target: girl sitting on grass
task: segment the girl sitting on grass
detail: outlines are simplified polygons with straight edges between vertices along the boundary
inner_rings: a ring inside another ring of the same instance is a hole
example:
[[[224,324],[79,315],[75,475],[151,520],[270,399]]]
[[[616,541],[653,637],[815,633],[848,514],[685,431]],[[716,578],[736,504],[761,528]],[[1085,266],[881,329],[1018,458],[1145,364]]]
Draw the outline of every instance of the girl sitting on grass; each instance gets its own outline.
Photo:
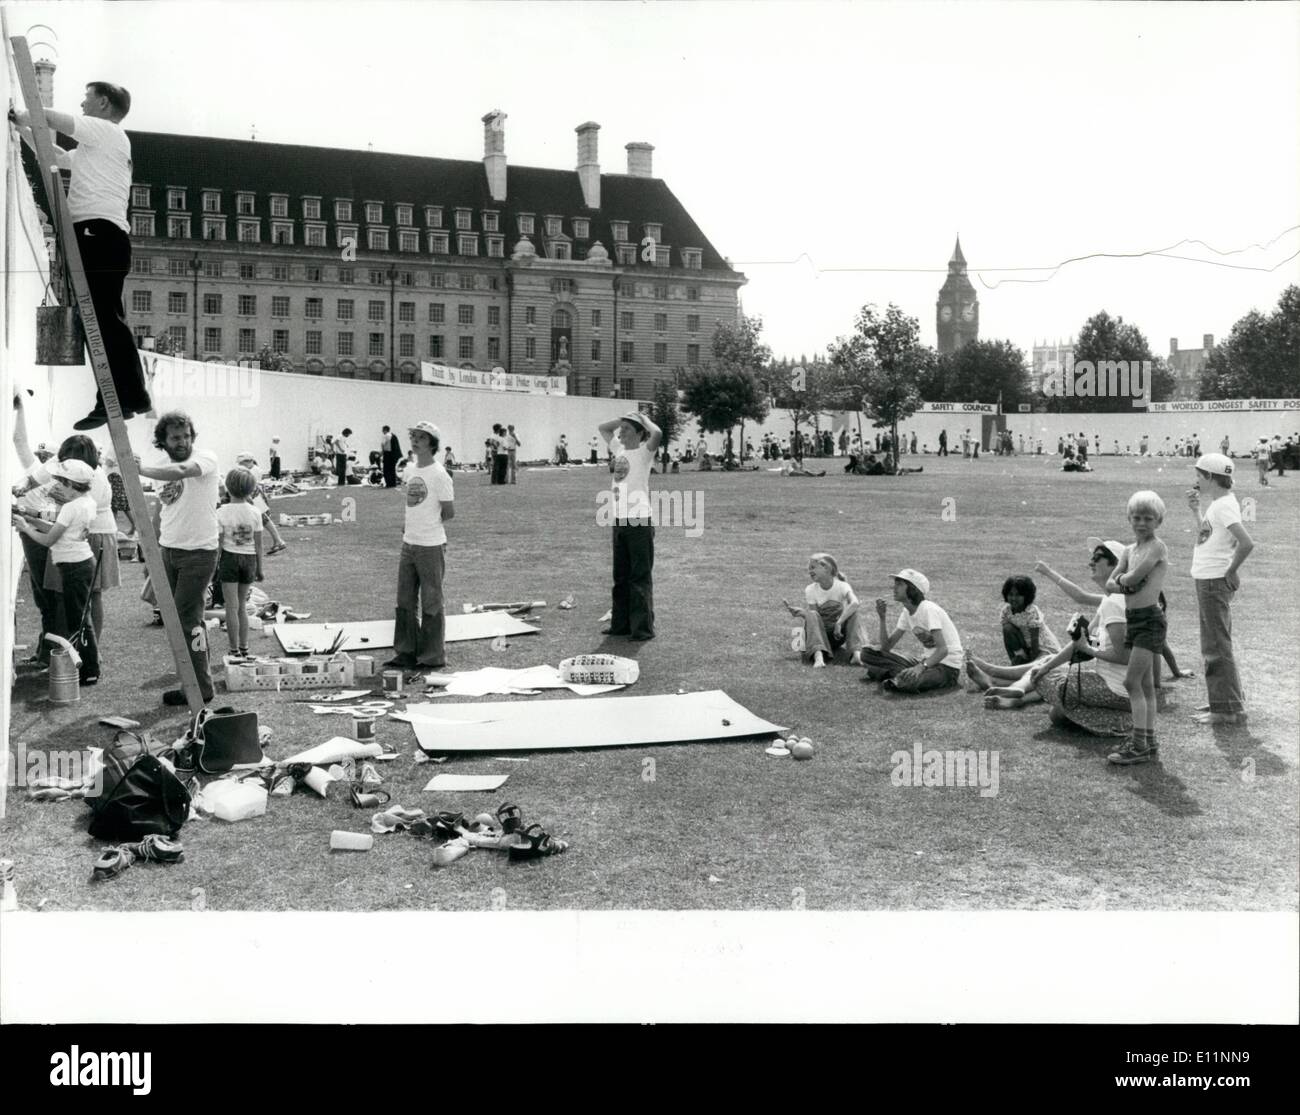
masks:
[[[221,584],[226,615],[226,624],[232,656],[248,657],[248,627],[247,604],[252,584],[262,581],[262,515],[250,502],[257,489],[257,480],[249,469],[238,467],[228,473],[224,482],[230,500],[217,510],[221,552],[218,567],[218,577]]]
[[[841,646],[850,652],[850,664],[861,664],[861,650],[868,643],[861,626],[859,601],[848,582],[839,571],[836,559],[828,553],[815,553],[809,558],[808,572],[811,582],[805,589],[805,608],[795,608],[785,600],[781,601],[792,617],[803,618],[802,662],[812,662],[813,668],[823,668]]]
[[[893,632],[889,632],[886,625],[887,605],[883,599],[876,599],[876,608],[879,619],[880,648],[866,647],[860,657],[868,669],[864,680],[881,681],[883,690],[914,692],[955,686],[958,680],[963,651],[957,630],[945,610],[927,599],[930,587],[928,578],[916,570],[904,569],[894,576],[894,599],[903,605]],[[927,651],[923,658],[893,652],[892,648],[909,630]]]
[[[1015,708],[1040,700],[1028,676],[1034,663],[1059,653],[1060,645],[1035,602],[1037,585],[1029,576],[1017,575],[1007,579],[1002,588],[1004,604],[1000,618],[1003,640],[1011,666],[1002,666],[981,660],[969,653],[965,656],[965,671],[974,687],[986,692],[984,707],[994,709]]]

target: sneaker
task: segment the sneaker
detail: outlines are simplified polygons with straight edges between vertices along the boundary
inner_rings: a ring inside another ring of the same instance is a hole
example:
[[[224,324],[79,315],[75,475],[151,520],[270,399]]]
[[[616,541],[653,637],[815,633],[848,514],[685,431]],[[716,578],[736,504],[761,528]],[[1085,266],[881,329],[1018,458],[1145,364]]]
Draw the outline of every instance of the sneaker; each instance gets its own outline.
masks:
[[[1138,744],[1134,741],[1130,740],[1115,752],[1108,755],[1108,762],[1117,765],[1132,765],[1151,761],[1157,754],[1156,750]]]

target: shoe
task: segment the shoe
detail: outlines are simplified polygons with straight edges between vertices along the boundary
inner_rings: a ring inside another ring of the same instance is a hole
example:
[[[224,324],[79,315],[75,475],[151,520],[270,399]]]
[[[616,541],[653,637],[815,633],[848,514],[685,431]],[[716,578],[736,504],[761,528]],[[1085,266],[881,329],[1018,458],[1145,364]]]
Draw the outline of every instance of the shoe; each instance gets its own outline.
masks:
[[[629,636],[634,641],[646,641],[653,640],[656,635],[652,632],[647,633],[643,632]]]
[[[600,630],[600,634],[615,637],[629,637],[630,632],[626,630],[615,630],[610,627],[605,627]]]
[[[273,556],[286,550],[288,547],[286,543],[281,543],[274,546],[267,551],[267,556]]]
[[[418,669],[418,664],[415,660],[401,656],[395,656],[395,657],[383,663],[383,667],[393,669]]]
[[[102,406],[96,406],[86,417],[74,423],[73,428],[78,431],[85,431],[98,428],[107,424],[108,417]]]
[[[1246,713],[1232,713],[1204,712],[1193,717],[1196,722],[1203,725],[1244,725],[1247,721]]]
[[[1117,765],[1131,765],[1148,762],[1155,758],[1157,753],[1155,749],[1141,746],[1130,740],[1115,752],[1109,754],[1107,758],[1109,763]]]
[[[183,689],[174,689],[165,691],[162,698],[164,705],[171,706],[184,706],[188,704],[187,698]]]
[[[80,685],[85,686],[96,685],[100,679],[98,674],[85,676],[80,679]]]

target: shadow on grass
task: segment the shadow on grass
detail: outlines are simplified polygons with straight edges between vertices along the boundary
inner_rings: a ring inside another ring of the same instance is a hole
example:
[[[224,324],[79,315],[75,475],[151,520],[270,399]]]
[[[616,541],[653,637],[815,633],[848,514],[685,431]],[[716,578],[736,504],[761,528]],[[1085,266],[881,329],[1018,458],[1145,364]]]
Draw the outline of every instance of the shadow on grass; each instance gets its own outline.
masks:
[[[1277,777],[1287,773],[1287,764],[1278,756],[1264,748],[1262,739],[1249,733],[1248,726],[1213,725],[1214,744],[1223,755],[1231,769],[1244,775],[1248,770],[1251,777],[1267,776]]]

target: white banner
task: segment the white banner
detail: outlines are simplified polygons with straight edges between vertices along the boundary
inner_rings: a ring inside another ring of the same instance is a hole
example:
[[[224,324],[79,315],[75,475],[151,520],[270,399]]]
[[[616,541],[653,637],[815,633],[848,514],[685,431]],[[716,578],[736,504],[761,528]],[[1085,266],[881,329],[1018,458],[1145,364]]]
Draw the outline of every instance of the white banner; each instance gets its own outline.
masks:
[[[991,403],[967,402],[928,402],[922,404],[918,413],[964,413],[997,414],[997,404]]]
[[[567,395],[566,377],[516,374],[508,373],[502,369],[480,370],[457,368],[443,364],[421,362],[422,382],[446,386],[540,395]]]
[[[1251,411],[1300,411],[1300,399],[1275,399],[1269,400],[1251,399],[1243,400],[1226,400],[1153,402],[1146,408],[1149,413],[1176,412]]]

